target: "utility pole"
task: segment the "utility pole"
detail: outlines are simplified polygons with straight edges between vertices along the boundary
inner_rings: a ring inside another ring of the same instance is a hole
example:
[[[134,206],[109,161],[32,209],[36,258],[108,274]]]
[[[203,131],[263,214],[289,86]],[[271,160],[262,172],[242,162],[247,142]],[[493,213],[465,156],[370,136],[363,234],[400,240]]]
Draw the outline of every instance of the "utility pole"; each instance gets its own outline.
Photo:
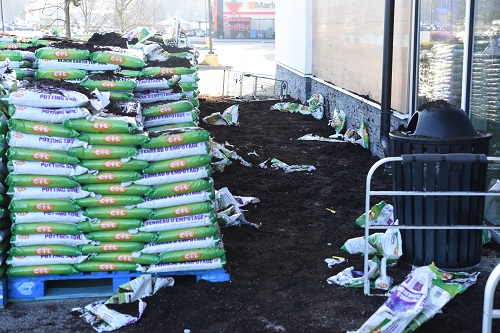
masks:
[[[211,0],[207,0],[208,8],[208,17],[209,37],[209,53],[207,53],[211,55],[214,54],[212,47],[213,43],[212,42],[212,34],[213,30],[212,17]]]

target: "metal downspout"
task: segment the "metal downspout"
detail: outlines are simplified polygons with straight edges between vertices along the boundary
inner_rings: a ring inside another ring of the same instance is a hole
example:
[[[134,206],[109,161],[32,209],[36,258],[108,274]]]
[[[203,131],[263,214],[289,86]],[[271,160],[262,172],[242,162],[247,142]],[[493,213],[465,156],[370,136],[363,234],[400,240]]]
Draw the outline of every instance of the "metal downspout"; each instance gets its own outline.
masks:
[[[385,4],[384,25],[383,63],[382,76],[382,90],[381,107],[380,130],[380,141],[385,157],[390,156],[389,131],[390,133],[391,105],[392,75],[393,53],[394,18],[395,6],[395,0],[386,0]]]

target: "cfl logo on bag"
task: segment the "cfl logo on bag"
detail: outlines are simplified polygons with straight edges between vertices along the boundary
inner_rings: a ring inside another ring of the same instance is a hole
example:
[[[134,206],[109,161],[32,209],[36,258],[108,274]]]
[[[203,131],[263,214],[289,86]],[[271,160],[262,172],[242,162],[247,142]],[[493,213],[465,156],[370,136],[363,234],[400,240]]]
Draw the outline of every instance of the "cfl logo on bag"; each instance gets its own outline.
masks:
[[[102,205],[111,205],[115,204],[117,200],[113,197],[103,197],[98,199],[98,203]]]
[[[128,240],[132,239],[132,235],[130,233],[126,232],[119,232],[115,234],[114,237],[117,240]]]
[[[186,183],[184,184],[179,184],[173,187],[173,192],[178,193],[183,193],[189,191],[191,187],[190,184]]]
[[[164,75],[167,74],[175,74],[175,69],[171,68],[160,68],[160,69],[159,73]]]
[[[53,53],[56,58],[67,58],[71,56],[71,53],[67,50],[57,50]]]
[[[115,55],[113,55],[109,57],[109,60],[113,63],[121,64],[125,62],[125,58],[121,56]]]
[[[101,173],[97,175],[96,178],[101,181],[111,181],[115,179],[117,177],[114,174],[110,173]]]
[[[201,254],[197,252],[188,252],[183,255],[183,259],[188,261],[199,260],[201,258]]]
[[[104,166],[109,169],[118,169],[122,167],[123,165],[123,163],[117,160],[109,160],[104,163]]]
[[[120,262],[132,262],[136,259],[133,256],[124,254],[122,255],[120,255],[116,256],[116,260]]]
[[[15,107],[16,110],[26,110],[26,107],[17,105]]]
[[[54,250],[52,248],[48,247],[40,247],[35,250],[35,253],[38,255],[50,255],[54,254]]]
[[[101,247],[102,251],[107,252],[113,252],[118,251],[120,250],[120,246],[116,244],[106,244],[102,246]]]
[[[31,183],[36,186],[46,186],[50,185],[51,182],[50,179],[43,177],[36,177],[31,180]]]
[[[36,268],[32,269],[32,274],[35,275],[44,275],[51,274],[51,269],[47,267],[43,266],[38,266],[40,267],[34,267]]]
[[[108,188],[109,191],[113,193],[119,192],[120,193],[125,193],[127,190],[127,188],[123,186],[119,185],[113,185]]]
[[[36,124],[32,126],[32,130],[37,133],[46,134],[51,132],[51,128],[48,126],[40,124]]]
[[[26,191],[27,188],[25,187],[16,187],[16,189],[18,192],[22,192]]]
[[[111,229],[116,229],[118,227],[118,223],[117,223],[113,221],[104,221],[99,224],[99,228],[106,230]]]
[[[116,87],[116,83],[112,81],[103,81],[105,82],[101,82],[101,84],[100,84],[102,88],[104,88],[111,89]]]
[[[30,235],[18,235],[17,237],[22,240],[25,240],[30,238]]]
[[[113,209],[109,211],[108,210],[108,215],[114,217],[124,217],[129,213],[126,210],[122,209]]]
[[[181,239],[189,239],[197,237],[195,232],[190,230],[185,230],[187,231],[183,231],[178,234],[178,238]]]
[[[7,45],[7,49],[17,49],[18,47],[18,45],[13,43]]]
[[[104,141],[111,144],[118,143],[119,143],[123,140],[122,136],[118,135],[107,135],[104,137]]]
[[[187,162],[184,160],[174,160],[168,164],[170,168],[174,170],[178,169],[182,169],[186,167],[187,166]]]
[[[36,203],[35,208],[36,210],[43,211],[50,211],[54,209],[54,205],[48,202],[38,202],[40,203]]]
[[[111,128],[111,124],[107,122],[101,121],[96,122],[92,123],[92,128],[94,128],[96,130],[107,130]]]
[[[15,138],[23,138],[24,137],[21,133],[17,132],[13,135]]]
[[[97,268],[101,271],[112,271],[116,269],[116,265],[111,263],[101,263],[103,264],[99,264]]]
[[[53,157],[49,154],[44,152],[36,152],[32,154],[32,158],[39,161],[47,161],[51,159]]]
[[[158,111],[160,114],[166,114],[170,113],[175,109],[171,106],[166,106],[159,108]]]
[[[23,161],[18,160],[14,161],[15,166],[16,165],[19,165],[20,166],[25,164],[27,162]]]
[[[190,214],[192,210],[191,207],[185,206],[181,206],[183,207],[179,207],[174,210],[174,214],[178,216],[181,216]]]
[[[50,226],[46,225],[39,225],[41,226],[37,226],[34,231],[37,233],[47,234],[52,233],[54,232],[54,228]]]
[[[15,93],[11,95],[13,96],[11,97],[19,98],[24,96],[24,94],[20,93]]]
[[[184,136],[180,134],[175,134],[177,135],[171,135],[166,138],[165,142],[168,143],[172,144],[179,143],[183,142],[185,138]]]
[[[110,156],[112,154],[112,150],[108,148],[97,148],[99,149],[94,149],[96,150],[92,153],[96,156],[105,156],[103,157]]]
[[[64,70],[57,70],[53,72],[52,75],[55,78],[67,78],[69,76],[69,72],[68,72]]]

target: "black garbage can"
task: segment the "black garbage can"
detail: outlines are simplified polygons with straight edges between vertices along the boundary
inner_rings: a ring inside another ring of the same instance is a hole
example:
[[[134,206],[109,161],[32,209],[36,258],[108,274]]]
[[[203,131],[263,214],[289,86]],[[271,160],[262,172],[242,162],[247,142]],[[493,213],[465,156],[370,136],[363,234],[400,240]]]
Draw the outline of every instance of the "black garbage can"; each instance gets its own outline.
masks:
[[[390,132],[391,150],[392,156],[403,156],[404,161],[400,163],[394,162],[392,166],[393,189],[399,191],[437,191],[441,192],[458,191],[486,191],[487,181],[487,170],[486,155],[489,149],[490,133],[474,130],[470,120],[464,111],[443,101],[436,101],[421,106],[411,119],[406,130]],[[403,255],[406,260],[417,266],[427,265],[433,262],[440,268],[467,268],[479,264],[481,259],[482,230],[423,230],[407,229],[401,230],[403,245]],[[484,206],[485,196],[446,196],[427,195],[423,196],[394,196],[394,215],[401,225],[428,226],[479,225],[483,224]]]

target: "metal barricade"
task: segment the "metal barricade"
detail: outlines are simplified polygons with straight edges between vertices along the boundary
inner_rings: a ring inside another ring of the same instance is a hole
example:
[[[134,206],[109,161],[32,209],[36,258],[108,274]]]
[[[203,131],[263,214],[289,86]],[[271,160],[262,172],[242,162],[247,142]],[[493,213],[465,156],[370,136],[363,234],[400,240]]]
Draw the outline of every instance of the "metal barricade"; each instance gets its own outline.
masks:
[[[282,101],[288,94],[288,85],[286,81],[282,80],[277,80],[275,77],[261,74],[246,73],[229,70],[225,70],[224,74],[223,91],[226,96],[244,100],[255,100],[278,99]]]
[[[368,278],[368,267],[369,239],[370,230],[401,229],[432,230],[460,229],[467,230],[500,229],[499,226],[479,225],[434,225],[430,226],[402,225],[388,225],[380,226],[370,225],[369,216],[371,207],[370,202],[371,196],[465,196],[482,196],[487,197],[500,196],[500,192],[482,192],[460,191],[448,191],[444,192],[436,191],[387,191],[371,190],[371,180],[375,172],[379,167],[388,163],[403,161],[403,156],[391,157],[384,158],[376,162],[370,169],[367,175],[366,182],[365,215],[365,224],[364,228],[365,238],[364,263],[364,294],[368,296],[388,296],[388,293],[382,293],[372,294],[370,290],[370,282]],[[494,281],[489,284],[485,289],[485,293],[494,293],[494,289],[500,280],[500,268],[497,267],[491,275],[495,274]],[[490,322],[492,318],[500,318],[500,310],[492,310],[492,303],[488,308],[488,313],[486,313],[486,296],[485,298],[485,315]],[[500,163],[500,157],[486,157],[486,162]],[[428,154],[431,155],[447,155],[445,154]]]

